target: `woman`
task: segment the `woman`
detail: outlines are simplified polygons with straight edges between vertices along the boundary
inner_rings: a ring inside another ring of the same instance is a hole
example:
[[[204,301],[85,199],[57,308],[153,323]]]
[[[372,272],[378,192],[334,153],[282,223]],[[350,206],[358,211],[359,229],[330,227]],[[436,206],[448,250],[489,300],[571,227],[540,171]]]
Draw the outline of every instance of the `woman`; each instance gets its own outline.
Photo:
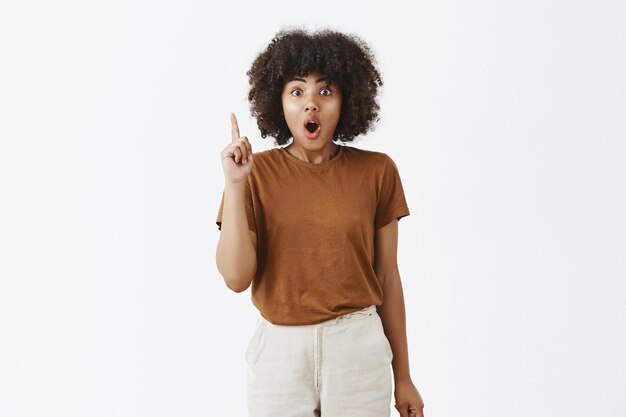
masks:
[[[335,143],[351,141],[372,129],[379,107],[375,99],[382,82],[371,51],[358,37],[328,30],[310,35],[302,30],[279,31],[265,51],[257,56],[247,74],[250,78],[249,102],[263,138],[273,136],[280,147],[253,154],[249,140],[240,134],[236,118],[231,113],[232,141],[220,152],[226,183],[216,222],[221,232],[216,255],[217,266],[229,288],[240,293],[252,285],[252,301],[261,313],[245,354],[248,365],[248,406],[251,417],[272,416],[376,417],[389,416],[391,395],[391,366],[393,370],[395,406],[402,417],[423,416],[423,402],[410,377],[403,294],[396,260],[399,219],[409,214],[397,167],[389,155]]]

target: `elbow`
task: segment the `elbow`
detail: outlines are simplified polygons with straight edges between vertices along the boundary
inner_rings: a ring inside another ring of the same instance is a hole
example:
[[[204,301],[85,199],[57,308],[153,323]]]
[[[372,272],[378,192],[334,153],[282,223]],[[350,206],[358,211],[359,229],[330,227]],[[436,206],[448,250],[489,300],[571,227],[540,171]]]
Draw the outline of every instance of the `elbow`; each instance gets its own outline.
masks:
[[[234,292],[239,293],[244,292],[250,286],[252,282],[252,278],[248,279],[238,280],[230,279],[232,280],[225,279],[226,286],[231,290]]]
[[[248,257],[237,257],[237,261],[221,256],[220,256],[219,249],[216,255],[216,265],[219,272],[223,278],[227,288],[237,293],[240,293],[246,290],[251,284],[257,269],[256,259],[254,256]]]
[[[239,263],[234,265],[231,263],[223,262],[223,258],[217,256],[216,259],[217,269],[223,279],[228,289],[237,293],[243,292],[248,289],[256,273],[256,259],[253,259],[252,262],[246,264]]]
[[[251,284],[256,273],[256,264],[252,268],[248,268],[246,271],[242,270],[224,270],[220,268],[220,265],[218,265],[218,269],[224,280],[224,282],[228,289],[232,290],[233,292],[240,293],[245,291]]]

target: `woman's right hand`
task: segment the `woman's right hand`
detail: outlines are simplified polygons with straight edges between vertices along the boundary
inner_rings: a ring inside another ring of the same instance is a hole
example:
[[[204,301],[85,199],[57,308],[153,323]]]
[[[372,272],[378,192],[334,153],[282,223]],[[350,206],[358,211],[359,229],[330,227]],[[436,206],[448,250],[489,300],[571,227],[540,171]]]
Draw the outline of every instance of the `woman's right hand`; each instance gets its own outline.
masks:
[[[237,120],[233,112],[231,115],[231,142],[222,150],[221,154],[222,164],[226,182],[233,183],[244,181],[251,171],[253,161],[251,144],[245,136],[240,137]]]

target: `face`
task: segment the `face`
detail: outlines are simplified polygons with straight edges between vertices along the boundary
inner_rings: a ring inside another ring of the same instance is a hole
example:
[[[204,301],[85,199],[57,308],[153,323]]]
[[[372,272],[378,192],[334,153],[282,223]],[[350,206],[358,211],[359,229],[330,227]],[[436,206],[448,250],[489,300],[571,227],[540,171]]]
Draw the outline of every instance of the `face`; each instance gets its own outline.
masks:
[[[302,78],[298,76],[289,80],[284,84],[281,99],[285,119],[294,139],[294,143],[310,150],[319,150],[330,145],[332,141],[334,132],[340,117],[342,98],[340,89],[335,85],[327,86],[323,75],[318,72],[314,72]],[[307,124],[312,118],[317,125],[317,129],[313,133],[309,130],[315,130],[315,125]]]

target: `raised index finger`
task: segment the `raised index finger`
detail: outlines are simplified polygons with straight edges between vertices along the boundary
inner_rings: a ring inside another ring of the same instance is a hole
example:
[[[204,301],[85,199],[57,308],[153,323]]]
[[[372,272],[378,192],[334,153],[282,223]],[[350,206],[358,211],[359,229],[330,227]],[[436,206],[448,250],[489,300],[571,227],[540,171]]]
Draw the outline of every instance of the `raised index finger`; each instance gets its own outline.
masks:
[[[231,128],[232,142],[233,142],[237,141],[240,137],[240,135],[237,120],[235,115],[231,111],[231,118],[230,116],[231,122]]]

